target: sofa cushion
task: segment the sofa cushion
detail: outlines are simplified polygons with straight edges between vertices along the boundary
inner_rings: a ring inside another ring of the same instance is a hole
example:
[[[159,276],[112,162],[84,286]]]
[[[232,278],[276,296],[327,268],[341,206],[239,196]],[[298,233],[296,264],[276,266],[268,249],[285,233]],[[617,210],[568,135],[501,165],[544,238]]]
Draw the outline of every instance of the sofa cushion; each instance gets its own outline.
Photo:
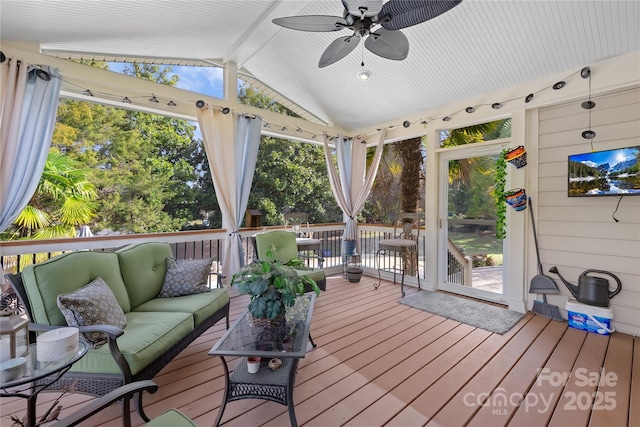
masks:
[[[193,330],[193,318],[189,313],[167,312],[126,312],[127,324],[124,329],[124,334],[117,339],[117,343],[130,368],[133,375],[139,372],[162,355],[166,353],[169,349]],[[75,372],[102,373],[120,374],[120,370],[111,355],[107,344],[96,349],[90,349],[85,356],[73,365],[71,371]]]
[[[158,297],[175,297],[206,292],[210,290],[207,283],[209,275],[211,271],[211,265],[213,261],[211,258],[203,259],[182,260],[176,261],[173,257],[166,258],[166,273],[162,288]]]
[[[135,244],[121,249],[116,252],[120,265],[121,274],[127,289],[131,306],[132,309],[147,301],[156,298],[161,291],[166,273],[166,259],[173,256],[170,247],[167,243],[155,242]]]
[[[33,317],[32,321],[37,323],[63,326],[67,325],[64,317],[57,305],[57,295],[66,294],[77,290],[99,277],[103,279],[112,291],[121,308],[126,314],[131,308],[128,293],[121,275],[117,255],[114,253],[83,251],[59,255],[41,263],[26,267],[21,274],[32,310]]]
[[[58,295],[57,304],[64,316],[68,325],[73,327],[99,325],[110,325],[123,329],[126,324],[126,318],[113,293],[102,278],[96,278],[95,280],[83,287],[71,293]],[[85,340],[96,348],[107,342],[107,335],[97,332],[88,332],[83,334]]]
[[[225,306],[229,301],[229,295],[226,289],[213,289],[209,292],[172,298],[155,298],[137,307],[135,311],[145,312],[184,312],[193,314],[194,322],[196,326]]]

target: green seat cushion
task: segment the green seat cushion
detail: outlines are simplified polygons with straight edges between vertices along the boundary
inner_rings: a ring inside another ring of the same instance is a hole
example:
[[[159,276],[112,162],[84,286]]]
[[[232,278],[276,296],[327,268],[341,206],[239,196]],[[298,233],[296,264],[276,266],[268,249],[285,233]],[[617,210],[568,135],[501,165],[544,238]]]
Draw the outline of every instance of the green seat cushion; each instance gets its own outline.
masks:
[[[113,253],[82,251],[59,255],[41,263],[26,267],[21,274],[32,310],[35,323],[63,326],[67,325],[64,317],[57,305],[57,295],[73,292],[83,287],[100,276],[109,287],[125,314],[132,309],[125,284],[121,275],[117,255]]]
[[[117,339],[118,345],[131,370],[131,374],[136,374],[166,352],[174,345],[193,330],[194,326],[192,315],[188,313],[172,312],[126,312],[127,324],[124,330],[124,334]],[[89,350],[86,355],[72,366],[71,372],[107,373],[119,374],[120,370],[111,355],[108,345],[104,345],[99,348]]]
[[[173,256],[169,244],[161,242],[150,242],[148,243],[134,244],[121,249],[116,252],[120,265],[121,274],[125,284],[126,284],[132,310],[141,304],[157,297],[162,288],[166,273],[166,259]]]
[[[199,426],[190,419],[180,412],[175,409],[170,409],[165,412],[151,420],[149,423],[145,424],[146,427],[197,427]]]
[[[307,276],[309,277],[316,282],[322,281],[325,277],[325,273],[324,270],[320,269],[315,269],[311,270],[295,270],[299,277],[300,276]]]
[[[134,310],[137,312],[177,312],[192,313],[194,318],[194,324],[198,325],[203,321],[214,314],[229,302],[229,295],[226,289],[211,289],[210,292],[196,294],[170,298],[155,298],[139,306]]]

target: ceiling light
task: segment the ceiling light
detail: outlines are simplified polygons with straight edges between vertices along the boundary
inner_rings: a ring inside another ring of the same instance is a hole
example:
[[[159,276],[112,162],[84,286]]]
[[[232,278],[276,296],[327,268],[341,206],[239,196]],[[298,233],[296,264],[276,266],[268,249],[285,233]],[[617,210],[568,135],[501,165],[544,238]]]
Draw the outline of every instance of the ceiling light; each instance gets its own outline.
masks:
[[[148,100],[152,103],[156,103],[155,104],[159,103],[159,101],[155,95],[154,95]]]
[[[566,86],[566,82],[564,81],[559,81],[553,85],[553,89],[556,90],[562,89],[562,88]]]
[[[451,117],[449,116],[444,116],[442,120],[446,122],[446,121],[450,121],[451,119]]]
[[[93,96],[92,92],[88,89],[85,90],[81,93],[86,96]]]
[[[468,113],[472,113],[475,112],[475,108],[470,106],[471,107],[468,107],[464,110]]]
[[[231,111],[230,110],[228,107],[223,107],[222,109],[221,107],[221,112],[226,115],[227,114]]]
[[[582,132],[582,137],[585,139],[591,139],[595,138],[596,134],[595,131],[591,130],[587,130],[587,131]]]
[[[371,76],[371,72],[367,70],[364,70],[359,73],[358,74],[359,79],[364,80],[368,80]]]
[[[270,124],[266,122],[263,124],[263,127],[268,129],[269,127],[270,129]]]
[[[586,66],[588,67],[584,67],[581,71],[581,76],[582,78],[586,78],[590,77],[591,72],[590,67]]]
[[[202,100],[198,100],[196,103],[196,107],[198,108],[202,108],[206,106],[207,104]]]
[[[502,104],[497,102],[495,103],[494,103],[490,106],[494,109],[498,109],[502,108]]]
[[[167,106],[171,107],[172,108],[176,106],[177,105],[174,101],[170,100],[167,104]]]
[[[583,101],[585,102],[581,103],[581,107],[584,109],[591,109],[595,107],[596,103],[590,100],[589,100],[587,101]]]
[[[127,97],[125,96],[121,101],[122,103],[129,104],[131,103],[131,100]]]
[[[41,79],[45,81],[50,81],[51,79],[51,77],[49,73],[41,69],[37,69],[35,72],[36,76]]]
[[[529,103],[534,97],[534,95],[535,94],[531,93],[525,98],[525,103]]]
[[[409,128],[411,124],[410,121],[406,120],[403,123],[403,127],[408,128]]]

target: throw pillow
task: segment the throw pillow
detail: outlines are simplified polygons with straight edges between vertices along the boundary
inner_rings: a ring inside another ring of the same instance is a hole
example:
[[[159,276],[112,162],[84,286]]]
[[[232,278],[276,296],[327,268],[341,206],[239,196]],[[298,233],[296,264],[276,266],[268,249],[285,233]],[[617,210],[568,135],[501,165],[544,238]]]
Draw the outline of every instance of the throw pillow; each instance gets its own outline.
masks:
[[[125,327],[127,320],[112,291],[102,278],[98,277],[87,285],[73,292],[66,294],[62,294],[57,297],[57,304],[64,316],[68,326],[74,326],[109,325],[117,327],[121,329]],[[93,348],[97,348],[107,342],[107,337],[104,333],[96,332],[85,332],[83,335],[85,339]]]
[[[166,260],[167,271],[164,282],[159,297],[174,297],[188,295],[210,291],[207,283],[213,259],[209,258],[207,259],[181,260],[177,261],[169,256]]]

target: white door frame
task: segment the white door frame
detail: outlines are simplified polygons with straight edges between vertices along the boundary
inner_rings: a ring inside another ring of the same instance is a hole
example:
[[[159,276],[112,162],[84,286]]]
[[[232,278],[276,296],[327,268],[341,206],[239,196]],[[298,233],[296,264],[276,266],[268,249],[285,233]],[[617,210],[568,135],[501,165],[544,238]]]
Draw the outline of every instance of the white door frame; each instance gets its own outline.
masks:
[[[438,234],[438,275],[437,284],[439,289],[485,300],[506,304],[508,292],[505,277],[505,272],[508,268],[509,262],[509,254],[506,250],[507,245],[503,241],[503,282],[502,293],[493,292],[462,285],[451,284],[447,280],[447,263],[448,215],[448,184],[449,180],[448,171],[450,160],[498,155],[503,148],[509,144],[509,140],[501,140],[497,142],[484,142],[437,150],[440,174],[439,178],[438,217],[439,215]]]

